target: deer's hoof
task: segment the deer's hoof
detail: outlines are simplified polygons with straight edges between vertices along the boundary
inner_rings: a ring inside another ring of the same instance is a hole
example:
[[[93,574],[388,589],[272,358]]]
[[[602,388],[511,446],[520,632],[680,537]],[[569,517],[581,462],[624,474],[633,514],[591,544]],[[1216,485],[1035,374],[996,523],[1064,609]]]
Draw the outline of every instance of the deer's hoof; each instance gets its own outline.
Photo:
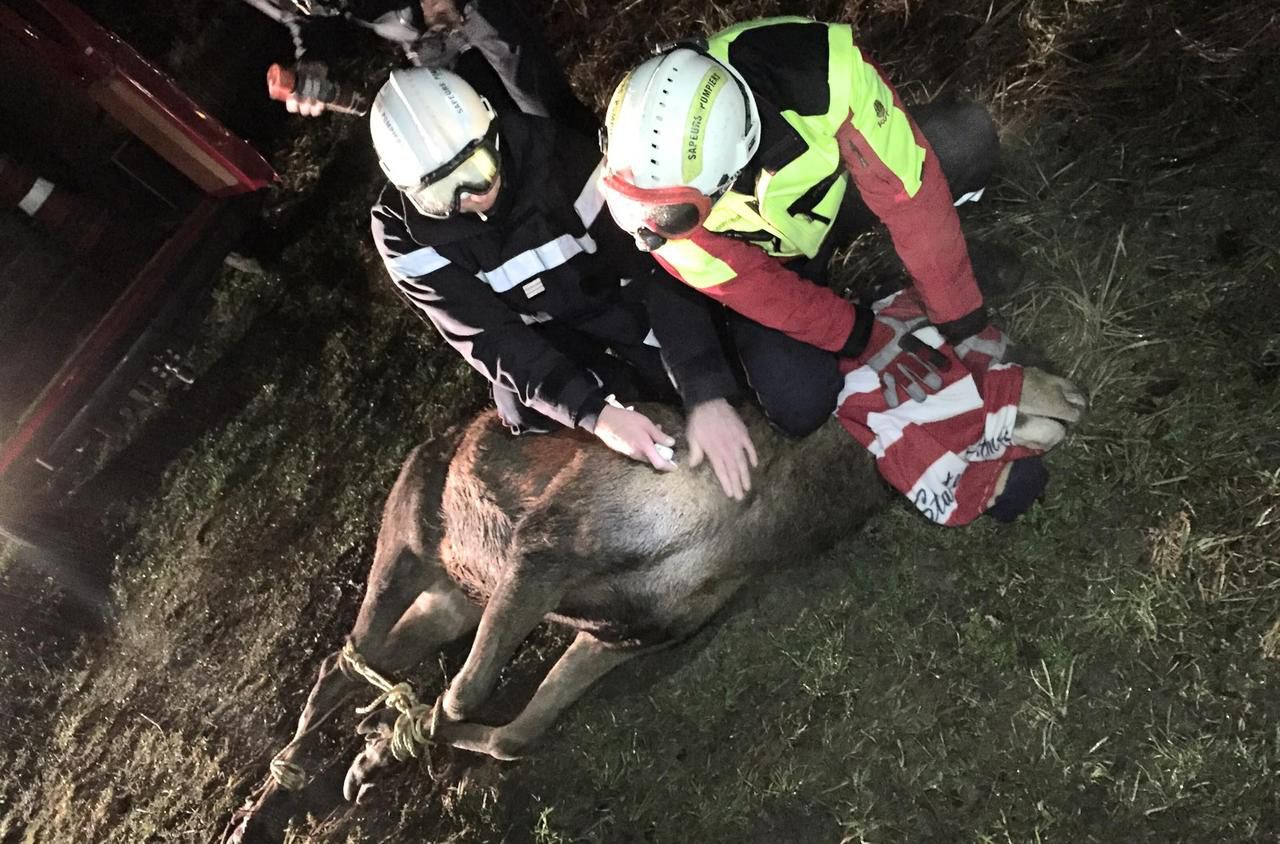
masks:
[[[1075,416],[1063,419],[1067,422],[1072,423],[1078,422],[1088,410],[1088,399],[1084,392],[1074,383],[1065,379],[1061,379],[1060,387],[1063,399],[1066,405],[1074,410]]]
[[[1087,398],[1081,389],[1067,379],[1053,375],[1033,367],[1027,367],[1024,371],[1023,387],[1019,402],[1019,413],[1029,417],[1045,417],[1058,420],[1066,424],[1073,424],[1082,418],[1088,406]]]
[[[368,715],[359,723],[356,729],[357,734],[366,739],[367,743],[380,739],[389,739],[393,733],[394,725],[399,715],[397,711],[388,707],[384,707]]]
[[[474,709],[471,701],[467,700],[467,690],[458,688],[457,678],[445,691],[438,702],[438,708],[443,716],[443,720],[458,722],[464,722]]]
[[[362,752],[358,754],[349,767],[344,778],[343,787],[343,797],[349,802],[358,802],[368,789],[375,774],[388,766],[392,758],[389,738],[380,736],[368,742]]]
[[[1067,430],[1064,424],[1054,419],[1036,416],[1024,417],[1020,413],[1012,435],[1015,445],[1042,451],[1048,451],[1060,443],[1065,437]]]
[[[523,755],[525,744],[512,739],[505,733],[503,728],[464,722],[449,721],[439,724],[435,738],[437,742],[463,750],[489,756],[500,761],[515,761]]]

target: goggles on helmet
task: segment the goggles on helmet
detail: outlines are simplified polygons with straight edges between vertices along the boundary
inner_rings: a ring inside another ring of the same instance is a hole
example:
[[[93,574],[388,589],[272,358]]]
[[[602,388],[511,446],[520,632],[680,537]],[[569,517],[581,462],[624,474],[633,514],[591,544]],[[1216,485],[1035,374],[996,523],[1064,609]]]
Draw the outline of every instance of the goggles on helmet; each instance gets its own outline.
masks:
[[[463,193],[478,196],[488,193],[494,186],[500,173],[499,144],[495,121],[491,123],[485,136],[469,142],[451,159],[424,176],[416,186],[398,186],[418,211],[427,216],[442,219],[457,214]]]
[[[691,187],[683,186],[664,188],[639,188],[618,173],[608,173],[604,179],[610,211],[620,226],[635,235],[643,228],[667,240],[684,238],[698,228],[709,216],[714,200]]]

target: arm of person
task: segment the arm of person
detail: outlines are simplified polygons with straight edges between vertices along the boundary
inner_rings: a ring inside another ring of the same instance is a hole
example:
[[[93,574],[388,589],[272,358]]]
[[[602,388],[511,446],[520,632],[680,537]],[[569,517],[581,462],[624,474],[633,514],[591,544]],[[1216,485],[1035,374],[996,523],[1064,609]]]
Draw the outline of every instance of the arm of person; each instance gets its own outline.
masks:
[[[644,280],[646,287],[646,304],[654,334],[660,345],[664,362],[684,402],[687,416],[686,435],[689,445],[689,466],[696,467],[706,458],[726,495],[740,501],[750,489],[750,471],[759,461],[748,430],[730,402],[739,396],[739,388],[725,355],[712,311],[713,303],[654,267]]]
[[[341,59],[345,51],[349,51],[351,39],[363,30],[354,25],[342,15],[296,14],[281,20],[289,31],[293,44],[295,62],[310,61],[328,65]]]
[[[866,345],[874,319],[869,309],[845,300],[833,291],[804,279],[757,246],[699,228],[689,238],[669,241],[652,254],[674,276],[724,305],[761,324],[779,330],[800,341],[848,357],[856,357]]]
[[[373,214],[373,236],[398,292],[474,368],[488,380],[513,390],[522,403],[568,427],[581,427],[593,433],[613,449],[665,471],[675,467],[655,449],[656,444],[671,445],[673,441],[643,414],[607,406],[605,395],[592,375],[548,343],[485,285],[432,248],[415,245],[405,235],[398,220],[381,205]]]
[[[726,399],[714,399],[698,404],[688,412],[686,435],[690,448],[689,465],[696,468],[706,457],[726,496],[741,501],[751,489],[751,469],[758,466],[758,457],[748,429],[733,406]]]
[[[892,88],[874,66],[864,64],[862,86],[870,92],[862,96],[874,98],[874,107],[865,109],[866,114],[851,114],[837,129],[836,136],[842,160],[866,205],[885,224],[898,254],[917,287],[931,322],[953,343],[976,333],[988,324],[982,296],[977,285],[950,190],[933,149]]]
[[[283,102],[290,113],[310,117],[320,116],[326,109],[326,104],[316,96],[328,77],[330,65],[336,56],[346,30],[352,27],[340,16],[316,16],[301,14],[292,14],[277,18],[289,31],[294,47],[294,63],[291,69],[295,80],[294,89]]]
[[[659,345],[662,358],[687,410],[711,400],[736,400],[741,392],[728,361],[713,310],[716,306],[705,297],[678,282],[649,260],[650,270],[635,283],[643,284],[644,302],[654,336]]]
[[[657,450],[656,445],[671,446],[675,441],[642,413],[610,405],[593,376],[549,344],[488,290],[478,290],[478,282],[456,269],[454,273],[439,270],[426,277],[395,279],[398,290],[468,363],[490,381],[512,389],[522,403],[568,427],[580,427],[591,432],[614,450],[666,472],[675,466]]]
[[[470,46],[481,54],[500,80],[504,90],[519,109],[526,114],[548,117],[589,137],[594,150],[599,122],[592,110],[583,105],[574,92],[555,53],[544,39],[539,21],[528,9],[528,4],[506,0],[471,0],[465,4],[465,18],[459,30]],[[425,5],[433,0],[423,0]]]
[[[669,447],[674,445],[674,439],[642,413],[610,403],[604,407],[594,424],[593,431],[598,438],[612,449],[628,457],[649,464],[660,471],[673,471],[677,466],[660,452],[658,446]]]

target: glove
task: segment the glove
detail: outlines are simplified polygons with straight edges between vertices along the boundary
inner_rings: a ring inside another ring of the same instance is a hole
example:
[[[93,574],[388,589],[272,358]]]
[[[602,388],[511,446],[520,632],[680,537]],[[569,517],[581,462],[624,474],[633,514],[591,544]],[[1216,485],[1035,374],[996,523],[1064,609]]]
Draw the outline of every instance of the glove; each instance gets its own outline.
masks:
[[[903,319],[887,316],[882,313],[876,316],[877,329],[882,332],[886,329],[893,333],[888,342],[875,342],[880,350],[863,363],[879,375],[883,389],[884,400],[889,409],[897,408],[905,399],[923,403],[928,396],[941,390],[945,382],[942,373],[948,370],[952,363],[946,354],[930,345],[914,333],[917,328],[928,325],[925,316]]]
[[[1001,331],[990,324],[985,307],[981,307],[958,319],[936,326],[960,359],[974,372],[985,372],[992,364],[1004,362],[1009,346],[1008,338]]]
[[[991,364],[1004,362],[1009,346],[1008,338],[1001,330],[991,325],[987,325],[976,333],[965,338],[953,346],[958,357],[972,368],[988,369]]]
[[[975,334],[965,338],[953,346],[953,350],[969,371],[980,392],[985,392],[987,374],[993,364],[1003,363],[1009,350],[1010,344],[1005,334],[999,329],[991,325],[987,325]]]
[[[328,81],[328,68],[324,62],[304,60],[298,63],[295,68],[296,81],[293,95],[300,101],[325,101],[333,88]]]
[[[283,100],[289,112],[313,118],[323,113],[335,94],[335,86],[327,80],[328,68],[323,62],[305,60],[300,62],[290,71],[285,71],[277,65],[273,65],[268,72],[268,92],[273,99]]]

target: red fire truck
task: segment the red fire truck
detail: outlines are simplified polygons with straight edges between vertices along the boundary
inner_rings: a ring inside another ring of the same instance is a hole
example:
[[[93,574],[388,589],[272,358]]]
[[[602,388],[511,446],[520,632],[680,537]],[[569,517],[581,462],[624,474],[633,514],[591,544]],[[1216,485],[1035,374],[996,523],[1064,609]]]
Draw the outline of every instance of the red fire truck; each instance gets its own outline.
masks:
[[[188,380],[173,341],[230,249],[254,214],[258,191],[277,179],[274,170],[256,151],[183,93],[171,79],[67,0],[7,0],[0,7],[0,212],[0,526],[6,512],[29,510],[30,500],[56,490],[90,442],[114,435],[122,406],[161,381]]]

